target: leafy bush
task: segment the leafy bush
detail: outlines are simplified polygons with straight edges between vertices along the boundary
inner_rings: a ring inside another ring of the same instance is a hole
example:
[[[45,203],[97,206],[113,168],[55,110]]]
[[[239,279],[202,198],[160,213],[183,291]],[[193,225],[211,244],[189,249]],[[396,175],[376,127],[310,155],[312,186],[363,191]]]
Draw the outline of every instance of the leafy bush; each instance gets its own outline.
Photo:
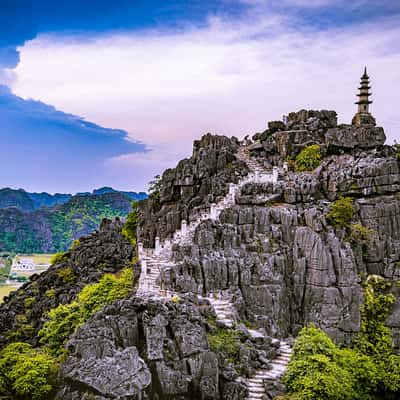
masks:
[[[47,291],[46,289],[45,295],[47,298],[52,299],[55,297],[56,290],[54,289],[48,289]]]
[[[74,240],[70,248],[70,250],[74,250],[78,245],[79,247],[80,241],[81,240],[77,239],[75,240]]]
[[[25,298],[24,303],[24,305],[26,309],[30,309],[33,305],[35,302],[35,297],[27,297],[29,298]]]
[[[332,226],[342,228],[348,226],[352,219],[355,213],[355,210],[353,204],[353,199],[348,197],[341,197],[330,205],[329,211],[326,217],[327,222]]]
[[[218,353],[222,353],[225,357],[234,361],[238,360],[240,345],[240,334],[237,330],[231,329],[227,329],[217,328],[216,333],[210,333],[207,335],[210,348],[211,351]]]
[[[132,211],[129,213],[122,232],[124,236],[130,240],[134,245],[136,244],[136,240],[137,220],[137,202],[135,201],[133,202],[132,203]]]
[[[297,156],[295,160],[295,171],[298,172],[312,171],[320,165],[321,159],[320,145],[314,144],[316,145],[310,145],[304,148]]]
[[[393,146],[393,147],[395,151],[395,156],[399,161],[400,159],[400,145],[399,143],[395,143]]]
[[[75,283],[77,278],[72,268],[70,267],[66,267],[57,271],[57,274],[60,279],[66,284],[69,283]]]
[[[339,348],[332,341],[323,331],[313,326],[303,328],[295,342],[292,358],[283,379],[290,394],[282,398],[287,400],[350,399],[360,400],[377,399],[398,399],[400,395],[400,356],[392,354],[392,339],[390,330],[383,324],[389,314],[394,302],[393,296],[390,292],[391,285],[382,278],[375,276],[370,276],[364,283],[365,302],[361,310],[361,330],[355,341],[353,349]]]
[[[57,362],[50,354],[45,351],[39,349],[35,349],[30,345],[26,343],[14,343],[9,345],[0,351],[0,387],[1,399],[8,400],[27,400],[25,399],[39,400],[44,399],[51,392],[56,380],[57,368]]]
[[[172,302],[176,304],[180,303],[181,299],[178,295],[174,295],[171,299]]]
[[[68,337],[92,315],[98,311],[103,307],[127,296],[132,286],[133,276],[132,269],[125,269],[117,275],[105,274],[98,283],[86,286],[81,292],[76,300],[71,303],[65,305],[61,304],[50,311],[48,315],[49,319],[43,326],[43,328],[39,331],[40,343],[47,345],[57,356],[64,351],[63,347]]]
[[[66,253],[64,252],[59,252],[55,254],[54,254],[50,261],[51,264],[53,265],[60,262],[64,261],[66,258]]]
[[[351,233],[351,238],[357,242],[362,244],[367,245],[372,242],[377,233],[375,230],[371,229],[360,224],[352,224],[350,229]]]
[[[385,326],[385,321],[389,314],[393,306],[395,300],[394,296],[390,292],[391,284],[381,277],[376,275],[370,275],[364,283],[364,302],[361,308],[361,326],[360,333],[356,336],[355,343],[355,347],[364,354],[380,357],[384,359],[392,353],[392,337],[390,329]]]

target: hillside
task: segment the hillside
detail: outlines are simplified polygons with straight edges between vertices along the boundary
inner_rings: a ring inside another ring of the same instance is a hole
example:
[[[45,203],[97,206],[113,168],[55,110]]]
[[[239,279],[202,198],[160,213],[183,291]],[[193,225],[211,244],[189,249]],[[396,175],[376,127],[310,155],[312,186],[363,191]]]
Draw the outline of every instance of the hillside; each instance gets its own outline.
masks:
[[[0,209],[15,207],[23,211],[30,211],[45,207],[46,208],[51,208],[57,205],[67,203],[74,195],[66,193],[62,194],[59,193],[51,194],[44,192],[40,193],[28,192],[22,189],[16,189],[4,188],[0,190]],[[110,193],[120,193],[132,200],[137,201],[145,199],[148,196],[143,192],[138,192],[119,191],[109,187],[101,187],[103,188],[96,189],[91,192],[78,193],[77,195],[98,195]]]
[[[105,221],[99,231],[81,240],[46,272],[34,277],[0,306],[0,369],[6,399],[25,399],[27,393],[38,399],[74,400],[95,398],[99,400],[135,399],[202,400],[330,400],[399,399],[400,390],[400,148],[385,144],[385,131],[373,123],[338,125],[335,111],[301,111],[290,114],[285,122],[271,121],[267,130],[246,141],[209,134],[194,142],[193,155],[164,172],[149,199],[140,202],[123,228],[120,222]],[[58,206],[71,219],[78,207],[73,205],[68,209]],[[26,366],[37,381],[24,380]],[[137,250],[127,238],[136,235]],[[77,196],[79,207],[85,207]]]
[[[99,195],[82,195],[71,197],[67,202],[49,208],[27,209],[26,205],[20,208],[12,207],[0,209],[0,251],[9,251],[17,253],[50,253],[67,250],[75,239],[88,234],[97,229],[103,218],[125,217],[131,208],[131,199],[118,192],[112,192]]]

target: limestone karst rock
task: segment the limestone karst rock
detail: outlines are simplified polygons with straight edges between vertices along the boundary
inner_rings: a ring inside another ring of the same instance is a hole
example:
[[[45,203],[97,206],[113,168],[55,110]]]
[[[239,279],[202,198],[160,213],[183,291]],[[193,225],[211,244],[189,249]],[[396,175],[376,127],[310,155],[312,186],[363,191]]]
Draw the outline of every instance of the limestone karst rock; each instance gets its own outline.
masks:
[[[278,381],[290,357],[290,341],[303,326],[311,322],[325,330],[337,343],[349,344],[360,328],[360,308],[363,302],[362,277],[369,274],[378,274],[393,282],[400,280],[400,160],[394,147],[386,145],[383,129],[372,125],[338,125],[335,111],[302,110],[290,114],[285,122],[276,121],[269,124],[266,131],[255,135],[252,140],[242,144],[238,139],[208,134],[194,144],[193,156],[164,172],[153,194],[138,206],[138,241],[143,244],[141,262],[151,260],[146,271],[155,294],[141,290],[93,315],[70,339],[67,345],[69,353],[60,369],[57,399],[73,400],[200,399],[271,399],[285,390]],[[79,265],[91,265],[89,277],[96,273],[96,266],[105,258],[107,267],[99,270],[98,275],[111,269],[117,270],[135,253],[119,233],[104,240],[101,233],[81,245],[86,252],[74,253]],[[292,171],[290,163],[305,147],[317,143],[321,151],[321,164],[312,171],[299,173]],[[332,204],[341,197],[353,198],[354,215],[345,227],[331,226],[327,215]],[[400,286],[394,285],[395,304],[386,322],[393,334],[393,345],[396,352],[400,351]],[[7,300],[3,307],[6,317],[0,317],[0,327],[11,324],[22,302],[20,294]],[[223,340],[230,343],[225,335],[235,333],[235,359],[226,356],[218,346],[212,346],[212,337],[220,339],[221,331]],[[361,240],[352,234],[353,225],[365,227],[369,236]],[[57,301],[69,302],[78,289],[67,287],[69,295],[61,290]],[[35,281],[44,282],[52,277],[50,271]],[[153,249],[156,243],[166,245],[158,253]],[[182,240],[171,240],[179,228]],[[103,249],[101,257],[95,257],[97,245]],[[183,235],[183,228],[194,227],[189,235]]]

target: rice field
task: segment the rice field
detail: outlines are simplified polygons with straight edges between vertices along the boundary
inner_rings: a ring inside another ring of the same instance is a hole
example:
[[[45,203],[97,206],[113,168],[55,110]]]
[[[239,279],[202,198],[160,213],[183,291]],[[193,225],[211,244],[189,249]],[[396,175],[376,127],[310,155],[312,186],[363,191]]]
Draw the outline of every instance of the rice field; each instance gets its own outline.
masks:
[[[54,254],[19,254],[19,255],[15,257],[20,258],[28,258],[32,259],[35,264],[50,264],[51,258],[52,258]]]
[[[4,297],[8,295],[11,291],[17,290],[19,288],[9,285],[0,285],[0,303],[2,302]]]

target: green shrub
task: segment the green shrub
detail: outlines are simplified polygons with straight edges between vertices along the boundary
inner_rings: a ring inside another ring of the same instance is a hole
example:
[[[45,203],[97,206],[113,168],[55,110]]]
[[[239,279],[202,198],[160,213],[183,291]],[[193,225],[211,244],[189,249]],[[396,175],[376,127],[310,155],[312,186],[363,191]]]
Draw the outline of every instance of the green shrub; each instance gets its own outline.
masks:
[[[56,252],[58,253],[54,254],[50,261],[51,265],[53,265],[55,264],[66,260],[66,253],[64,252]]]
[[[354,342],[355,348],[361,352],[361,353],[383,358],[384,359],[392,353],[392,337],[390,329],[385,326],[385,322],[392,308],[395,301],[394,295],[390,293],[391,284],[381,277],[376,275],[370,275],[364,283],[364,302],[361,308],[361,327],[360,332],[356,337]]]
[[[179,304],[181,300],[180,296],[176,295],[174,295],[171,299],[172,302],[176,304]]]
[[[74,250],[78,245],[79,247],[80,241],[81,240],[77,239],[75,240],[74,240],[70,248],[70,250]]]
[[[240,335],[238,331],[233,329],[227,329],[217,328],[216,333],[210,333],[207,335],[210,348],[210,350],[217,353],[221,353],[227,358],[232,360],[233,362],[238,360],[239,355],[240,343]]]
[[[0,351],[0,387],[1,399],[14,400],[28,400],[26,399],[38,400],[45,399],[51,391],[56,381],[57,367],[57,363],[55,359],[45,351],[38,349],[34,349],[31,345],[24,343],[14,343],[9,345]]]
[[[26,309],[30,309],[32,307],[36,300],[35,297],[27,297],[29,298],[25,298],[24,303],[24,305]]]
[[[341,197],[329,206],[330,207],[326,217],[327,222],[332,226],[342,228],[348,226],[352,219],[355,213],[355,210],[353,204],[353,199],[348,197]]]
[[[377,233],[375,230],[371,229],[360,224],[352,224],[350,228],[351,233],[350,235],[353,240],[359,243],[366,245],[370,244],[374,239],[375,236],[376,238]]]
[[[64,345],[70,335],[92,315],[108,304],[112,303],[127,296],[132,287],[133,277],[132,269],[128,268],[116,275],[106,274],[97,283],[86,286],[81,292],[76,300],[71,303],[65,305],[61,304],[50,311],[48,315],[49,319],[43,326],[39,333],[40,343],[47,345],[56,355],[62,354],[64,350]]]
[[[128,214],[123,230],[123,235],[127,238],[135,245],[136,243],[137,220],[137,202],[135,201],[133,202],[132,203],[132,211]]]
[[[77,278],[72,268],[70,267],[66,267],[57,271],[57,274],[60,279],[66,284],[69,283],[75,283]]]
[[[393,147],[395,151],[395,156],[399,161],[400,159],[400,144],[396,143],[393,146]]]
[[[55,297],[56,291],[55,289],[48,289],[47,291],[46,289],[45,295],[47,298],[52,299]]]
[[[304,148],[297,156],[295,160],[295,171],[298,172],[312,171],[320,165],[321,159],[321,155],[320,146],[316,144],[310,145]]]
[[[292,361],[284,380],[290,393],[296,393],[299,399],[316,400],[335,400],[340,399],[347,400],[351,400],[355,399],[352,384],[352,380],[350,372],[341,368],[327,356],[320,354],[308,356],[304,359],[300,359]]]
[[[384,324],[393,306],[394,298],[390,291],[392,285],[379,276],[371,276],[364,282],[364,303],[361,309],[361,329],[354,342],[354,349],[339,348],[333,342],[323,331],[313,326],[302,329],[295,343],[291,360],[282,381],[287,385],[289,394],[281,399],[287,400],[348,399],[360,400],[385,399],[390,400],[400,398],[400,356],[394,355],[392,349],[392,339],[391,332]]]

